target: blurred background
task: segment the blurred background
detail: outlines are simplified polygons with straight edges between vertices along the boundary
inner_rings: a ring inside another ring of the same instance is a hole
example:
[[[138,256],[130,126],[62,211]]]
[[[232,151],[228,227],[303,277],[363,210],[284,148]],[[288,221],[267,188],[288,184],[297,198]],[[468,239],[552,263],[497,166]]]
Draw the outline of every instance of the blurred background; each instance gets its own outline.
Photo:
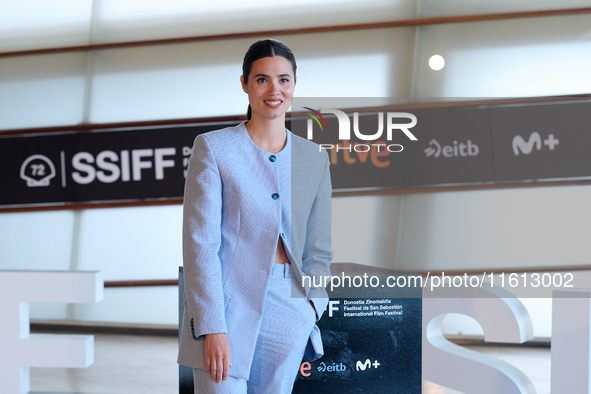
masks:
[[[471,100],[589,94],[591,90],[591,7],[591,0],[354,0],[242,1],[0,0],[0,134],[35,128],[244,115],[248,102],[239,84],[242,58],[250,43],[270,35],[288,44],[298,60],[297,97],[338,97],[465,98]],[[406,271],[482,270],[515,267],[550,269],[566,265],[590,265],[591,253],[587,238],[591,231],[591,184],[544,187],[333,197],[333,245],[335,262],[351,262]],[[37,270],[101,270],[106,281],[176,280],[181,264],[181,204],[170,205],[0,212],[0,269]],[[176,329],[177,321],[177,286],[107,287],[104,300],[97,304],[31,304],[31,318],[35,321],[75,321],[93,325],[110,324]],[[548,339],[551,333],[549,299],[523,299],[534,322],[534,337]],[[449,335],[483,335],[478,324],[470,319],[452,315],[445,328]],[[446,64],[438,71],[428,65],[432,55],[441,55]],[[364,211],[350,220],[362,205]]]

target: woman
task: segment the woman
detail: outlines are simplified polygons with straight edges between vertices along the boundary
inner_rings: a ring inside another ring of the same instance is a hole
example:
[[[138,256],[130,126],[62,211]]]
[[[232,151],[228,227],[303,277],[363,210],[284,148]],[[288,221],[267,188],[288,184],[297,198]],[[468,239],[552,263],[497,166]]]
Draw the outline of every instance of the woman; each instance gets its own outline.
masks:
[[[291,134],[285,127],[285,114],[290,106],[296,82],[296,61],[290,49],[278,40],[266,39],[254,43],[246,53],[243,64],[242,87],[249,99],[248,121],[239,125],[199,135],[195,141],[185,186],[183,237],[185,296],[185,311],[178,362],[194,368],[195,393],[290,393],[304,353],[310,361],[322,355],[322,346],[316,322],[322,314],[328,302],[324,288],[306,288],[302,286],[302,276],[330,276],[330,203],[331,191],[328,155],[311,142]]]

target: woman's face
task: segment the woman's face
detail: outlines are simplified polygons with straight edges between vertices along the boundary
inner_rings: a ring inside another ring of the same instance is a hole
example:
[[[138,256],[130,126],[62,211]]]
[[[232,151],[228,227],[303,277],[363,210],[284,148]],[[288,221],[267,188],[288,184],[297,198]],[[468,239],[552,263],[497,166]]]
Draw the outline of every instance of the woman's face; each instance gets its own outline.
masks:
[[[249,100],[252,110],[252,117],[258,116],[268,119],[275,119],[284,115],[291,105],[291,101],[295,86],[295,78],[291,63],[285,58],[281,56],[276,56],[272,57],[264,57],[253,62],[247,84],[245,84],[243,76],[241,76],[242,85],[244,92],[248,94]]]

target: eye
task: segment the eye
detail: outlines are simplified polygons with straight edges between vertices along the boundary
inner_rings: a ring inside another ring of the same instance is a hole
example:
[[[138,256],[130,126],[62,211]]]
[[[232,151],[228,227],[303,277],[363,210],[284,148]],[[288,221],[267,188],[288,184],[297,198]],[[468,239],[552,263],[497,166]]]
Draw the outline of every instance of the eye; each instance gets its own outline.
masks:
[[[267,82],[267,79],[264,77],[260,77],[256,80],[258,81],[256,82],[263,83]]]
[[[288,78],[282,78],[280,81],[283,83],[289,83],[290,81],[290,79]]]

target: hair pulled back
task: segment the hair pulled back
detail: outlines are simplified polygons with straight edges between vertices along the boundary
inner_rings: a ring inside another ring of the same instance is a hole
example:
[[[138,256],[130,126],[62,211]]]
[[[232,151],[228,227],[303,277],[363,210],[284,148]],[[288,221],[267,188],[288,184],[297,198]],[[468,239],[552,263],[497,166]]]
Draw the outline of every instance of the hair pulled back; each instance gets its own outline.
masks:
[[[259,40],[251,45],[244,56],[242,68],[244,84],[247,84],[253,62],[262,58],[267,57],[281,56],[288,60],[291,64],[295,78],[297,67],[295,57],[290,48],[282,42],[278,40],[269,38],[267,39]],[[250,120],[252,115],[252,109],[249,103],[247,114],[247,119]]]

